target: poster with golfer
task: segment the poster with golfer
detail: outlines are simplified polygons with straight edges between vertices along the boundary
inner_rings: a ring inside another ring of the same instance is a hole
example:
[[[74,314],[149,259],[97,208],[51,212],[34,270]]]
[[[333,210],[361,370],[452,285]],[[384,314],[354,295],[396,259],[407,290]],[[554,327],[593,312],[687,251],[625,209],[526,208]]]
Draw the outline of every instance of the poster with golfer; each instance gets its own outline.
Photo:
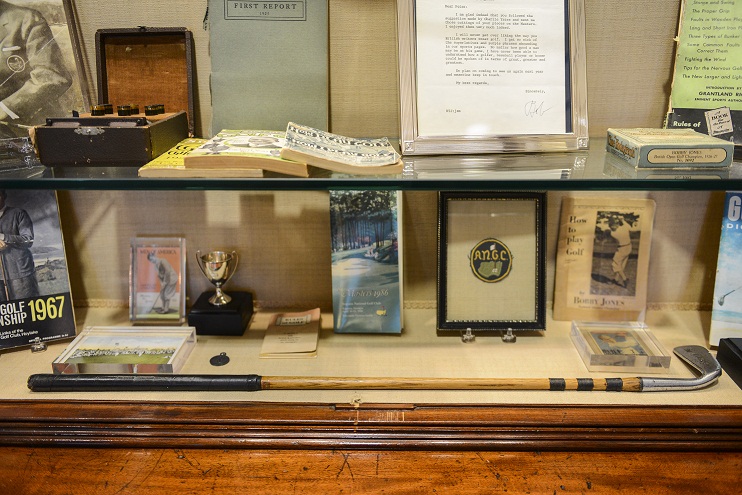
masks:
[[[717,264],[709,345],[718,346],[720,338],[727,338],[742,337],[742,270],[740,270],[740,258],[742,254],[742,192],[726,192],[725,205]]]
[[[31,345],[75,336],[75,321],[63,241],[60,224],[56,194],[53,190],[0,190],[0,349]]]

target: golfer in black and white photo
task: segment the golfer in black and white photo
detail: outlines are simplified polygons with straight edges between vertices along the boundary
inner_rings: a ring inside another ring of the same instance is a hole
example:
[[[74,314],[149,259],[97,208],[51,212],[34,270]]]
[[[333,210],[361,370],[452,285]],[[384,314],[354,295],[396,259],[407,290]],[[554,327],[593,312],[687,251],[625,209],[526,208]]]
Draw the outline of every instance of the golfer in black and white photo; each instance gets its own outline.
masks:
[[[71,115],[73,108],[66,108],[77,96],[72,99],[67,94],[75,80],[69,69],[69,63],[64,60],[73,56],[66,24],[58,23],[53,31],[50,22],[39,9],[43,8],[56,18],[59,11],[63,12],[61,1],[33,2],[20,1],[12,3],[0,0],[0,138],[28,137],[28,127],[45,122],[45,118]]]

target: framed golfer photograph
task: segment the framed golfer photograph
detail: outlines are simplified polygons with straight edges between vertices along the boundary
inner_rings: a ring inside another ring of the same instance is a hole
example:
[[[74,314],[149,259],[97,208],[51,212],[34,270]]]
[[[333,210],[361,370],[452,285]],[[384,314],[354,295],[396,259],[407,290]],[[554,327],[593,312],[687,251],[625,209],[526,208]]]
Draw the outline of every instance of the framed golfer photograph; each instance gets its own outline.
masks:
[[[488,332],[503,333],[509,329],[513,331],[545,331],[545,237],[544,226],[546,194],[538,192],[439,192],[437,329],[440,334],[458,334],[469,329],[476,333]]]
[[[130,321],[135,324],[170,324],[183,323],[185,319],[185,268],[186,264],[185,239],[176,237],[170,238],[156,238],[138,237],[131,240],[130,292]]]
[[[399,64],[401,151],[405,155],[506,152],[558,151],[584,149],[588,148],[587,99],[584,0],[532,0],[524,3],[505,0],[465,0],[454,2],[443,2],[436,0],[399,0],[397,4]]]

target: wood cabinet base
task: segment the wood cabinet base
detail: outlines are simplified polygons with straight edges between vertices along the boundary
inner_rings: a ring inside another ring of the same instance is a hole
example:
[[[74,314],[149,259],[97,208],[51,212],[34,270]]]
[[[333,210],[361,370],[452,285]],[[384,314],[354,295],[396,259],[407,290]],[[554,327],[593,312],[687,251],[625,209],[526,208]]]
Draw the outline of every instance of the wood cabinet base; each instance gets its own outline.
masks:
[[[529,405],[454,406],[436,405],[366,405],[359,407],[320,404],[216,403],[144,403],[68,401],[8,401],[0,403],[0,493],[94,493],[98,494],[197,493],[453,493],[731,493],[742,476],[742,408],[718,407],[533,406]]]

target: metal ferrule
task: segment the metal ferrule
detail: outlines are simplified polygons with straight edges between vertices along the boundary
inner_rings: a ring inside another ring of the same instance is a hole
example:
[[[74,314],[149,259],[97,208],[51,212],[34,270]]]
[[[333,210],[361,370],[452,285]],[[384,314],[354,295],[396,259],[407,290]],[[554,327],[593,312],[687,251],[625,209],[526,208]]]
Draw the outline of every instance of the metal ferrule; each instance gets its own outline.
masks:
[[[710,384],[718,378],[721,374],[721,367],[715,375],[689,379],[687,378],[654,378],[640,377],[641,387],[641,392],[658,391],[675,391],[694,390],[702,388]]]
[[[640,377],[641,391],[674,391],[693,390],[705,387],[718,379],[722,373],[722,369],[720,365],[711,355],[707,349],[701,346],[693,345],[676,347],[673,352],[687,364],[701,375],[694,378],[654,378]]]

